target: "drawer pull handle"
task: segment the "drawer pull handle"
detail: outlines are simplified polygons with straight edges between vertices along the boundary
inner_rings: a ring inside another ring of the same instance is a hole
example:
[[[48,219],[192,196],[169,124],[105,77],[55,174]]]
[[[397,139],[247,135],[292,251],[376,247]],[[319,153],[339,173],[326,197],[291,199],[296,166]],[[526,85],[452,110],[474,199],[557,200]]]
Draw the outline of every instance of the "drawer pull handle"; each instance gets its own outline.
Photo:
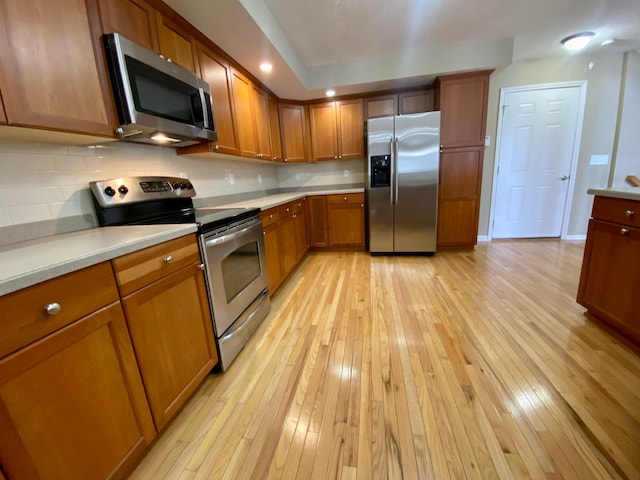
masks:
[[[170,255],[168,255],[168,256],[164,258],[164,262],[167,264],[171,263],[173,261],[173,257]]]
[[[200,264],[196,267],[200,270],[204,271],[205,269],[205,264],[203,263]]]
[[[346,196],[342,198],[344,199],[342,200],[347,201],[347,197]]]
[[[286,212],[289,212],[291,210],[288,208],[286,208]]]
[[[57,303],[51,303],[45,306],[45,311],[50,315],[54,315],[58,314],[61,310],[61,308],[60,304],[56,302]]]
[[[293,218],[297,218],[297,215],[295,214],[291,217]]]
[[[631,217],[635,215],[635,212],[631,210],[627,210],[625,213],[625,214],[627,217]]]
[[[629,229],[625,228],[622,228],[620,231],[621,235],[628,235],[629,233]]]
[[[271,220],[273,218],[273,214],[270,214],[269,217]]]

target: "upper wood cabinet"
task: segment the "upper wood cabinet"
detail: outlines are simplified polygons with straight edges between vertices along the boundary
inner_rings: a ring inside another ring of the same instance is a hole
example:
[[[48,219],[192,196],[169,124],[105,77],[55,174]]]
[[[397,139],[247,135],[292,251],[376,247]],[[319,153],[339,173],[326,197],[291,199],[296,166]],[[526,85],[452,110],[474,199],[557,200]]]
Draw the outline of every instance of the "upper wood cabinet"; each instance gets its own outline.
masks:
[[[85,0],[61,0],[53,2],[45,0],[3,0],[0,4],[2,11],[0,18],[0,88],[2,92],[8,123],[21,126],[43,127],[49,129],[107,136],[113,136],[115,118],[99,35],[100,29],[97,9],[88,10]]]
[[[308,151],[309,145],[309,135],[307,123],[307,110],[304,105],[279,103],[280,123],[284,162],[292,163],[301,162],[307,162],[309,157]]]
[[[422,89],[418,90],[405,91],[395,94],[390,94],[365,98],[365,118],[373,118],[389,116],[401,114],[409,114],[426,112],[434,110],[435,94],[433,89]]]
[[[257,143],[257,136],[255,130],[254,114],[253,110],[252,93],[253,86],[250,80],[232,67],[231,72],[232,96],[236,122],[236,130],[240,155],[248,157],[257,158],[259,147]]]
[[[484,145],[484,139],[486,123],[486,112],[490,71],[465,74],[445,76],[437,78],[437,109],[441,110],[441,144],[444,148],[480,145]]]
[[[327,102],[310,105],[311,136],[313,156],[313,160],[352,159],[363,158],[364,154],[363,123],[363,104],[362,99],[347,100]]]
[[[213,145],[213,150],[228,154],[239,154],[234,115],[231,88],[231,67],[225,59],[200,43],[196,43],[197,56],[202,77],[209,85],[211,90],[211,99],[213,107],[214,119],[218,139]]]
[[[277,100],[270,95],[268,98],[269,122],[269,127],[271,142],[272,161],[283,162],[281,132]]]
[[[255,125],[256,143],[258,147],[257,159],[272,160],[271,143],[271,138],[269,124],[268,94],[258,85],[251,83],[252,108]]]
[[[156,23],[158,35],[158,40],[160,53],[167,59],[184,68],[198,75],[200,74],[195,52],[195,41],[187,26],[167,17],[156,11]]]
[[[434,97],[435,99],[434,91],[430,89],[424,89],[420,90],[401,92],[398,96],[398,102],[399,114],[410,114],[434,111]]]
[[[376,118],[397,115],[398,111],[398,94],[390,94],[376,97],[369,97],[364,99],[365,114],[365,118]]]
[[[147,3],[143,0],[98,0],[103,33],[117,33],[134,42],[156,53],[160,53],[158,39],[155,14],[155,10]]]

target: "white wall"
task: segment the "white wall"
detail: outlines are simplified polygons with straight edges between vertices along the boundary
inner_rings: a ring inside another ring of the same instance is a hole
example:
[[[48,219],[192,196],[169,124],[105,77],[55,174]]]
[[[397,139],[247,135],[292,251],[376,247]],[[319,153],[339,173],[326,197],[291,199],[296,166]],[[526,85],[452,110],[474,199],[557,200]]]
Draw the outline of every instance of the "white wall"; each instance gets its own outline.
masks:
[[[611,186],[615,188],[630,186],[625,182],[625,176],[634,175],[640,178],[640,53],[633,51],[625,53],[625,65],[623,81],[624,88],[623,93],[623,105],[620,112],[619,131],[615,161],[613,168]]]
[[[46,144],[0,141],[0,227],[29,223],[87,214],[95,215],[88,182],[123,176],[148,175],[162,175],[188,177],[193,183],[198,194],[195,199],[269,190],[283,187],[311,187],[328,185],[364,183],[364,160],[345,161],[295,165],[276,165],[254,161],[249,162],[230,156],[212,159],[178,156],[173,149],[116,142],[105,144],[104,148],[70,147]]]
[[[479,235],[488,235],[489,217],[495,157],[500,88],[528,85],[583,80],[587,80],[587,97],[572,207],[567,235],[585,235],[593,199],[586,192],[588,188],[606,188],[611,165],[601,166],[589,165],[590,156],[596,154],[612,155],[616,129],[622,72],[623,55],[619,53],[579,54],[568,57],[541,59],[517,62],[492,74],[490,81],[487,120],[487,134],[491,136],[492,143],[485,151],[479,225]],[[590,72],[587,67],[591,60],[595,63],[594,69]]]

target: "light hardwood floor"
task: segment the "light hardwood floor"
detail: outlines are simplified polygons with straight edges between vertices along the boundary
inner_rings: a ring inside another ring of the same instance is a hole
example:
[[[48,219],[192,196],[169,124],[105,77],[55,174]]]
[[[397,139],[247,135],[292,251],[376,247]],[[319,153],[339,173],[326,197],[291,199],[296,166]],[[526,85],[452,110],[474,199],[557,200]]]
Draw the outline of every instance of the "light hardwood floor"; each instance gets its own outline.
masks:
[[[583,242],[537,241],[504,241],[479,244],[474,252],[442,252],[433,257],[372,257],[365,253],[312,253],[273,298],[272,312],[225,375],[211,375],[133,473],[132,479],[378,479],[563,479],[640,478],[640,352],[586,317],[575,299],[583,248]]]

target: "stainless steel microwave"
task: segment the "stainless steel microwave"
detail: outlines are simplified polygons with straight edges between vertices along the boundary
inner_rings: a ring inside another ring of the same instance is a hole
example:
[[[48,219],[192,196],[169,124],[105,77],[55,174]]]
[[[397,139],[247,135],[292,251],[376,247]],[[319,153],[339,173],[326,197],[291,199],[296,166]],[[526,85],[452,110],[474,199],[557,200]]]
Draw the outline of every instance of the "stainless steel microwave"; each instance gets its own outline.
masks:
[[[189,71],[115,33],[104,35],[104,43],[109,71],[118,115],[121,126],[118,130],[124,140],[177,147],[217,140],[209,85]]]

